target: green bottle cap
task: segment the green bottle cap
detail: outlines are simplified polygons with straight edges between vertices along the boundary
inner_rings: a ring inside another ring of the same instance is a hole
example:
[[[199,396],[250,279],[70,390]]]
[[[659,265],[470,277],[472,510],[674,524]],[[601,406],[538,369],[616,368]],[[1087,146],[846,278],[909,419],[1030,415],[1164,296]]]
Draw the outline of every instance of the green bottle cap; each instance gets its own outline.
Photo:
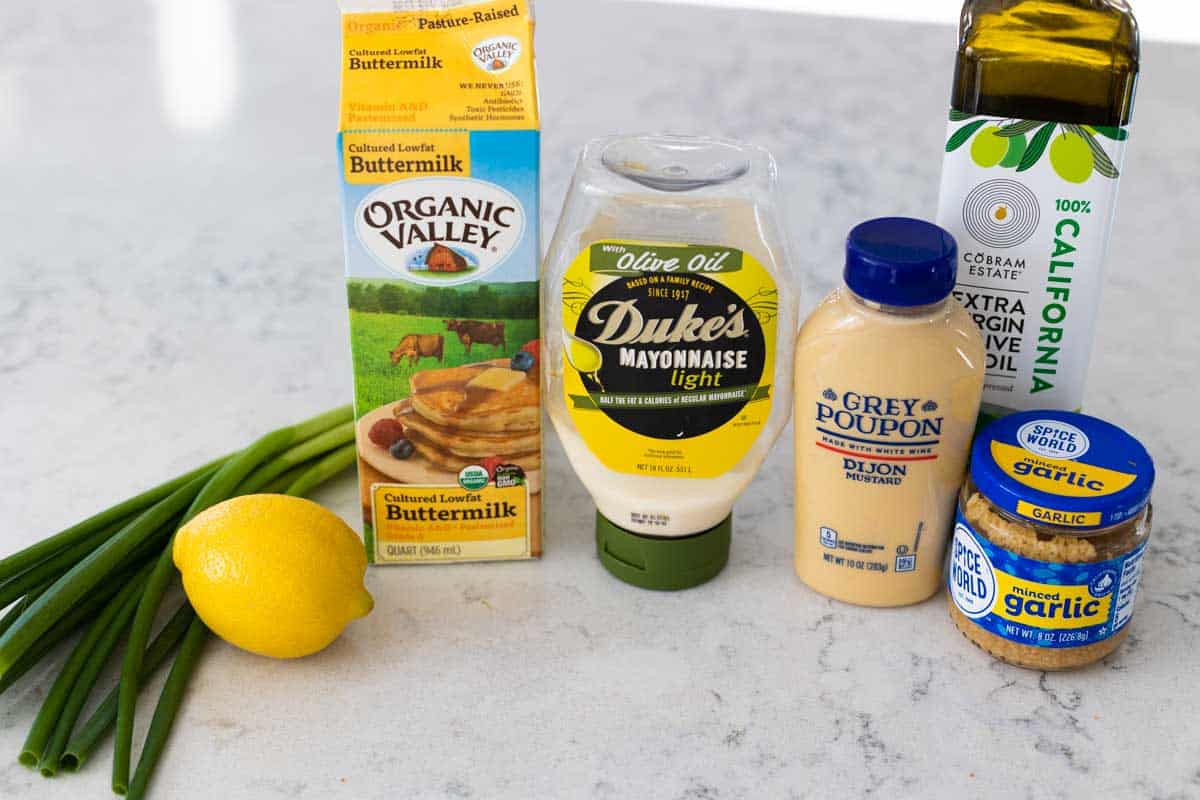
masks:
[[[608,571],[625,582],[642,588],[658,590],[681,590],[702,584],[719,574],[728,561],[732,526],[732,516],[727,517],[713,528],[685,537],[656,537],[636,534],[623,529],[597,512],[596,519],[597,554]]]

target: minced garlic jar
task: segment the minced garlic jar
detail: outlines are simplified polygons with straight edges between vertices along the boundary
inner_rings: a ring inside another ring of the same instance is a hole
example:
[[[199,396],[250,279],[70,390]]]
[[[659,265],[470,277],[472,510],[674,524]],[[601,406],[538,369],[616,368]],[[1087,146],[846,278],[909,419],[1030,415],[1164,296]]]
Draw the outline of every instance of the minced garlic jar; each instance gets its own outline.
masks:
[[[1044,670],[1062,670],[1088,665],[1114,652],[1128,633],[1151,527],[1150,494],[1154,479],[1154,464],[1142,445],[1122,429],[1092,417],[1068,412],[1034,411],[1005,417],[986,428],[974,443],[970,478],[961,492],[956,527],[947,567],[950,615],[961,633],[991,655],[1014,665]]]

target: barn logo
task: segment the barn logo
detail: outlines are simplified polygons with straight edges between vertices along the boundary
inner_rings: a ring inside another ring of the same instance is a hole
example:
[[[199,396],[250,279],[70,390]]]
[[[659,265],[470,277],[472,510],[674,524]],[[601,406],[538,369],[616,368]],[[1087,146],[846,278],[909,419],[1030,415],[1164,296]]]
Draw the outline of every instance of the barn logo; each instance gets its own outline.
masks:
[[[472,179],[439,177],[395,182],[378,188],[364,198],[355,211],[355,228],[358,240],[382,266],[408,280],[425,285],[454,285],[476,280],[502,264],[521,241],[526,223],[524,210],[519,200],[509,192],[491,183]]]
[[[494,74],[499,74],[506,71],[516,64],[521,54],[521,42],[516,38],[509,36],[498,36],[481,41],[472,48],[471,55],[476,66],[485,71]]]

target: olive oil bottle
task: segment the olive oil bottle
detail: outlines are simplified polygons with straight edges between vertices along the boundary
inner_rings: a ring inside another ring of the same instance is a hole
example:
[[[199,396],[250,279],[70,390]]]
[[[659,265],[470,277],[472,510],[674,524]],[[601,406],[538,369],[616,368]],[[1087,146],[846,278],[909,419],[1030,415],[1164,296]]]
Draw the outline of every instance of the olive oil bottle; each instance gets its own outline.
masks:
[[[1125,0],[967,0],[963,8],[937,220],[958,239],[959,255],[957,296],[983,331],[987,353],[983,416],[991,417],[1034,408],[1078,409],[1082,404],[1107,251],[1131,116],[1139,64],[1139,39],[1136,21]]]

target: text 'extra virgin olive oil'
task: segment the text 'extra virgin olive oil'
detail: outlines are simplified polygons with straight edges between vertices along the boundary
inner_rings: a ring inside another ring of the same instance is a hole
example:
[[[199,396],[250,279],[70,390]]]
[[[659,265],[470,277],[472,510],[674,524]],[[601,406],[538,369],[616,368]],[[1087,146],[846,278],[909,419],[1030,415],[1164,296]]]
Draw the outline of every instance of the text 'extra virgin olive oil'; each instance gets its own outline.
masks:
[[[937,221],[954,235],[960,247],[956,295],[983,331],[987,353],[983,417],[1039,408],[1078,410],[1082,402],[1119,182],[1129,131],[1139,57],[1138,29],[1131,10],[1123,0],[968,0],[963,9]]]

